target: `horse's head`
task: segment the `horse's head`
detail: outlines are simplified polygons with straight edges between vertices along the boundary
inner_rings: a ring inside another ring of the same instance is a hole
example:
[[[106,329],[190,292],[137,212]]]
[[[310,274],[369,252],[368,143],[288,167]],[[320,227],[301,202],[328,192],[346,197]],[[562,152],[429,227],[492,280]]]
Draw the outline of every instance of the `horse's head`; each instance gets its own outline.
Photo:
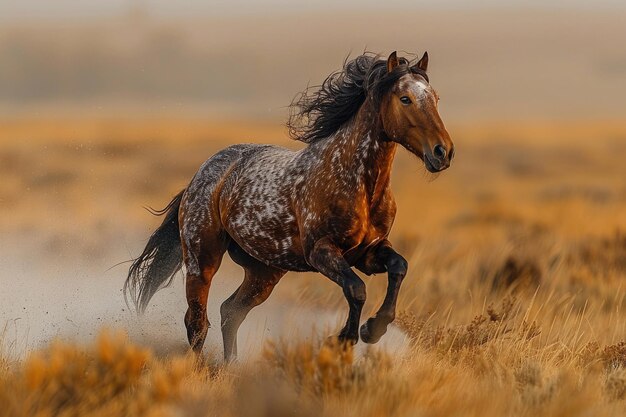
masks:
[[[380,110],[383,128],[387,136],[392,140],[400,144],[423,160],[426,168],[431,172],[439,172],[449,167],[454,155],[454,146],[438,112],[438,95],[430,85],[426,74],[428,63],[428,54],[424,53],[421,59],[414,65],[409,68],[409,62],[403,58],[398,58],[396,52],[392,52],[387,61],[387,71],[390,75],[395,71],[401,75],[382,98]]]

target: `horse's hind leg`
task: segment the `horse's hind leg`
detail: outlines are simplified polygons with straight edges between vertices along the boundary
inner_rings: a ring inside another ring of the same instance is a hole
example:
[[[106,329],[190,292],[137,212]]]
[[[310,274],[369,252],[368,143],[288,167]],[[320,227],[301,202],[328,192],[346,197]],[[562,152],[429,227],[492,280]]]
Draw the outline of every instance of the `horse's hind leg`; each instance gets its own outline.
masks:
[[[221,306],[221,324],[224,347],[224,357],[227,362],[237,357],[237,333],[240,326],[249,312],[267,299],[276,285],[286,272],[263,264],[246,254],[239,253],[235,254],[231,251],[231,255],[235,261],[244,267],[245,273],[244,281],[240,286]]]
[[[209,265],[203,268],[202,272],[199,275],[187,273],[186,286],[186,295],[188,304],[188,308],[185,315],[185,323],[189,343],[192,349],[197,353],[201,351],[207,335],[210,324],[207,317],[207,308],[208,294],[212,278],[219,266],[219,261],[217,264]]]
[[[214,239],[209,239],[202,241],[202,245],[183,245],[183,254],[187,271],[186,282],[186,295],[188,306],[184,319],[189,343],[192,349],[197,353],[201,352],[210,324],[207,317],[207,303],[209,290],[213,276],[217,272],[226,249],[226,243],[217,237]]]

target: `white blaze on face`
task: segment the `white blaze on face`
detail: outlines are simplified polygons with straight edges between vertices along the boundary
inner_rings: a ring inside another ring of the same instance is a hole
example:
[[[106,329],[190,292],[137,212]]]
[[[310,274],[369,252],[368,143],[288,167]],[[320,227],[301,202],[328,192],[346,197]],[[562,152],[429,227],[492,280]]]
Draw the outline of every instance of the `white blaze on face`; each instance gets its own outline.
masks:
[[[421,101],[427,98],[428,96],[433,94],[432,87],[427,83],[419,79],[415,79],[415,77],[411,75],[405,75],[405,78],[400,85],[400,91],[410,91],[414,97],[417,101]]]
[[[421,81],[417,81],[414,85],[415,86],[414,91],[415,93],[416,91],[416,97],[420,97],[421,98],[427,95],[429,87],[427,84]]]

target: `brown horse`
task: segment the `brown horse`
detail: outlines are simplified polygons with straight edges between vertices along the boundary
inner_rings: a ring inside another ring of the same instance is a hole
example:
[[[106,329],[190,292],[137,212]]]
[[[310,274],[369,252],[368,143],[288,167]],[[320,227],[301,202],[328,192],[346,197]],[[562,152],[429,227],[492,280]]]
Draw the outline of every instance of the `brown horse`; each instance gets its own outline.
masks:
[[[366,299],[366,285],[352,269],[356,268],[367,275],[388,272],[388,288],[380,310],[360,327],[360,338],[367,343],[376,343],[394,319],[397,298],[401,283],[407,272],[407,261],[393,249],[387,238],[397,209],[390,188],[390,172],[398,143],[419,157],[429,172],[438,172],[449,167],[454,154],[454,147],[437,110],[438,98],[427,77],[428,53],[414,63],[398,57],[394,51],[386,61],[367,53],[345,63],[342,70],[330,75],[319,88],[305,91],[293,105],[294,111],[288,123],[292,137],[309,145],[298,151],[267,145],[241,144],[223,149],[204,163],[185,190],[178,194],[160,214],[166,214],[163,223],[151,236],[144,251],[132,264],[125,285],[140,312],[144,311],[154,292],[170,284],[183,262],[186,268],[186,294],[188,305],[185,320],[189,343],[196,353],[202,349],[209,326],[206,312],[209,287],[225,252],[246,271],[243,283],[220,307],[225,360],[236,357],[238,328],[251,309],[265,301],[286,271],[318,271],[341,287],[349,306],[348,320],[337,337],[342,341],[354,344],[358,341],[361,311]]]

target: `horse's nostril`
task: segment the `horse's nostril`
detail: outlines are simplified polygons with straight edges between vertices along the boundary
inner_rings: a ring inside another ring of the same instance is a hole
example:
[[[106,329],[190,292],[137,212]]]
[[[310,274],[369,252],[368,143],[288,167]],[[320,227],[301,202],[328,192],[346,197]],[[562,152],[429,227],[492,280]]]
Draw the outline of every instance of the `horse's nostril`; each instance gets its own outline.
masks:
[[[438,144],[438,145],[435,146],[433,150],[433,154],[436,158],[440,159],[444,159],[446,155],[446,150],[443,146]]]

